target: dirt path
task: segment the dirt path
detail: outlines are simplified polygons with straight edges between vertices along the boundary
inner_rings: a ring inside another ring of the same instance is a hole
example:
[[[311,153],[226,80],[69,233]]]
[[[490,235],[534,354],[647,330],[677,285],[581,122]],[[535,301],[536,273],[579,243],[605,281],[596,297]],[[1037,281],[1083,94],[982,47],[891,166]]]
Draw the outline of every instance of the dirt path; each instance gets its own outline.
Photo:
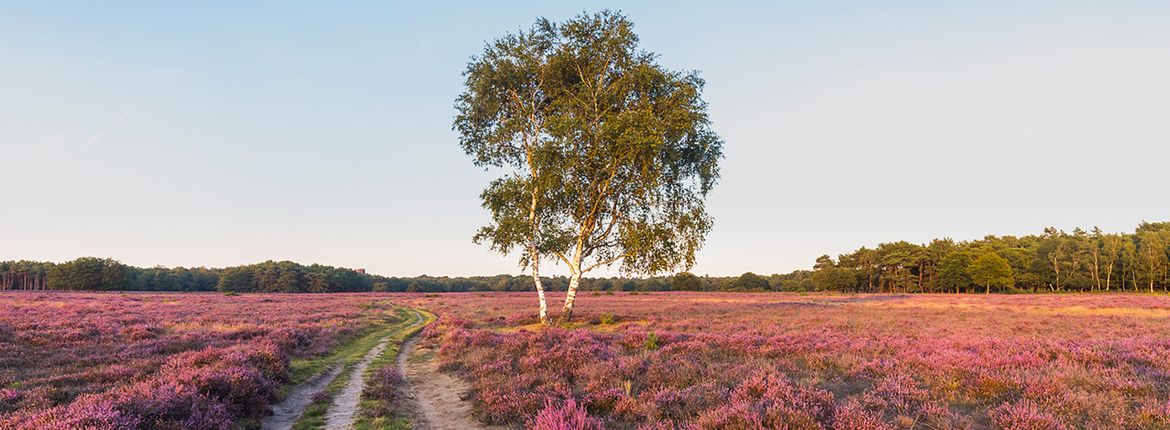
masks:
[[[506,427],[486,426],[480,423],[474,416],[471,402],[463,399],[470,389],[467,383],[451,375],[440,371],[432,349],[416,349],[418,338],[414,337],[405,343],[398,357],[398,368],[407,379],[407,397],[413,400],[413,406],[416,412],[413,428],[417,430],[502,430]]]
[[[385,350],[392,336],[386,335],[374,347],[370,349],[356,365],[352,371],[344,389],[334,397],[334,402],[327,412],[326,430],[344,430],[352,428],[353,421],[359,409],[360,398],[365,386],[365,375],[371,362]]]
[[[296,387],[280,402],[270,407],[274,414],[261,419],[261,430],[285,430],[290,429],[302,412],[312,403],[314,395],[323,390],[342,372],[342,366],[336,366],[323,373]]]
[[[345,387],[334,398],[333,404],[329,407],[326,417],[325,430],[345,430],[353,428],[354,421],[360,411],[361,396],[366,384],[365,376],[370,365],[377,358],[381,356],[390,343],[398,338],[398,334],[408,332],[422,324],[424,320],[421,314],[416,311],[411,310],[412,320],[408,325],[384,336],[374,347],[370,349],[354,367]]]

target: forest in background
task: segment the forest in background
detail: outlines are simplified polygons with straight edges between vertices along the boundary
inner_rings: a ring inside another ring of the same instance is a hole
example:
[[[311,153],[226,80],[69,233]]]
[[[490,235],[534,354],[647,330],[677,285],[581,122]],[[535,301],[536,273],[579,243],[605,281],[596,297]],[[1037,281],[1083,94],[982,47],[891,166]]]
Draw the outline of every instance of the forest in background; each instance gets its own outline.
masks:
[[[1049,227],[1042,234],[1023,236],[988,236],[971,242],[937,239],[923,245],[900,241],[862,248],[834,258],[825,254],[817,259],[812,270],[800,270],[785,274],[761,275],[750,272],[730,277],[698,276],[685,272],[671,276],[642,278],[583,278],[581,290],[604,291],[824,291],[894,293],[928,293],[1170,291],[1170,222],[1142,222],[1133,233],[1105,233],[1096,228],[1086,231],[1078,228],[1068,232]],[[464,277],[429,276],[387,277],[347,268],[271,261],[227,268],[133,267],[108,258],[84,257],[64,263],[25,261],[0,261],[0,290],[173,291],[272,292],[432,292],[532,291],[532,277],[507,275]],[[568,287],[567,277],[542,277],[546,289],[562,291]]]

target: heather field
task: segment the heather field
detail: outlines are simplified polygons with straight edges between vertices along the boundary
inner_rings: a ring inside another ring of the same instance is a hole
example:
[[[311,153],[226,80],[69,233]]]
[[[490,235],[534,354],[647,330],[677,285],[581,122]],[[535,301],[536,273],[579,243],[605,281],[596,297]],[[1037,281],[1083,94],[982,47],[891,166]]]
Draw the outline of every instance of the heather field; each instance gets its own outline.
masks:
[[[290,367],[293,358],[316,357],[387,320],[390,305],[367,295],[275,295],[68,293],[0,292],[0,429],[125,429],[129,428],[224,429],[262,417],[268,404],[278,398],[284,386],[304,377],[297,372],[313,371],[311,364]]]
[[[413,301],[443,316],[425,335],[438,346],[445,367],[470,379],[483,418],[492,423],[523,423],[532,428],[865,429],[1001,428],[1006,429],[1170,429],[1170,297],[1137,295],[919,295],[911,296],[664,293],[585,296],[581,303],[581,323],[572,329],[536,330],[530,295],[446,295]]]
[[[428,309],[440,318],[421,332],[421,345],[435,349],[442,368],[468,382],[476,417],[487,424],[542,429],[938,429],[952,428],[1055,429],[1170,429],[1170,297],[1157,295],[875,295],[749,293],[671,293],[582,295],[575,323],[545,330],[537,324],[532,293],[286,295],[39,293],[0,293],[0,428],[190,428],[221,429],[249,427],[299,379],[296,363],[322,355],[386,321],[394,305]],[[403,380],[388,367],[372,375],[382,410],[401,412]]]

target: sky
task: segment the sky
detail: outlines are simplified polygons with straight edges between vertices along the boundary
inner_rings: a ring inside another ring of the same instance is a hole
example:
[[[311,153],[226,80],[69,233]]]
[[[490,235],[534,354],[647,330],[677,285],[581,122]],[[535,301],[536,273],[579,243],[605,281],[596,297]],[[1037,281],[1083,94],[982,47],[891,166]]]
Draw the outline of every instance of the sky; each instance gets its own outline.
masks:
[[[643,48],[657,53],[666,68],[701,71],[713,127],[725,141],[722,178],[706,204],[716,223],[692,271],[700,274],[779,273],[811,267],[814,259],[884,242],[1033,234],[1047,226],[1130,231],[1141,221],[1170,220],[1170,1],[674,2],[285,2],[37,1],[0,4],[0,259],[64,261],[91,254],[139,266],[230,266],[274,259],[360,268],[389,276],[519,273],[515,259],[473,244],[470,236],[489,219],[477,196],[491,177],[461,152],[451,125],[466,63],[490,40],[531,25],[539,16],[561,21],[585,11],[621,10],[635,23]],[[546,274],[568,273],[563,266],[544,265]]]

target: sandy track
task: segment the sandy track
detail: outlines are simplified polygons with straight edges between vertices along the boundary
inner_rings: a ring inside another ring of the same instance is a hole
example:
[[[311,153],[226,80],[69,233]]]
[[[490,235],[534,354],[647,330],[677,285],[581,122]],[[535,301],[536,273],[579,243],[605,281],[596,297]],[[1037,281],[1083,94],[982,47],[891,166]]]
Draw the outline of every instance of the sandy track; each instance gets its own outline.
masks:
[[[461,379],[440,371],[438,363],[430,349],[416,349],[418,338],[414,337],[405,343],[398,357],[398,368],[407,380],[407,397],[414,400],[411,406],[415,409],[414,430],[502,430],[506,427],[487,426],[479,422],[474,416],[471,402],[464,399],[470,390],[469,385]]]
[[[324,390],[343,370],[341,366],[336,366],[323,373],[296,387],[280,402],[270,407],[274,414],[261,419],[261,430],[286,430],[291,428],[297,419],[312,402],[315,394]]]
[[[385,336],[372,348],[367,352],[359,362],[355,365],[343,390],[334,397],[334,402],[327,411],[325,430],[345,430],[353,428],[354,421],[360,411],[361,395],[366,385],[365,377],[371,363],[385,351],[391,341],[395,340],[396,334],[414,329],[423,323],[423,316],[416,311],[411,311],[413,319],[409,325]],[[402,348],[398,351],[401,355]]]
[[[343,390],[334,398],[334,402],[327,412],[326,430],[343,430],[352,428],[354,419],[359,411],[360,398],[365,386],[365,374],[371,362],[385,350],[392,336],[388,335],[383,338],[363,356],[362,360],[356,364]]]

